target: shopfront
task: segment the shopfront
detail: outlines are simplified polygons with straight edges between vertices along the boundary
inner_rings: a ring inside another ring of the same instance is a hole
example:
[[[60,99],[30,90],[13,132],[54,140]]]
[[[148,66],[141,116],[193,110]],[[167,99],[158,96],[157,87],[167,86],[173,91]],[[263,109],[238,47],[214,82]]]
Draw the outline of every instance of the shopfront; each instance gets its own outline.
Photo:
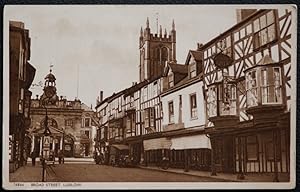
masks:
[[[146,140],[143,141],[144,148],[145,154],[144,153],[145,164],[150,166],[153,165],[157,166],[161,161],[163,157],[169,157],[169,153],[171,145],[172,145],[171,140],[172,139],[164,137],[162,138],[158,138]]]

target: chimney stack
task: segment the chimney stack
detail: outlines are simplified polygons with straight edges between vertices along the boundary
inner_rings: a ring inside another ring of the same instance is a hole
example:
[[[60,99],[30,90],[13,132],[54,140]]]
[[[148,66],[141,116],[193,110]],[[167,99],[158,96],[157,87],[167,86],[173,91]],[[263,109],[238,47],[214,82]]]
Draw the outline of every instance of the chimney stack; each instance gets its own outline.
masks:
[[[204,44],[198,43],[197,44],[197,51],[199,51],[203,45]]]
[[[257,11],[257,9],[236,9],[236,15],[237,23],[241,22],[242,21],[246,18],[248,17]]]
[[[104,101],[103,100],[103,91],[100,91],[100,102]]]

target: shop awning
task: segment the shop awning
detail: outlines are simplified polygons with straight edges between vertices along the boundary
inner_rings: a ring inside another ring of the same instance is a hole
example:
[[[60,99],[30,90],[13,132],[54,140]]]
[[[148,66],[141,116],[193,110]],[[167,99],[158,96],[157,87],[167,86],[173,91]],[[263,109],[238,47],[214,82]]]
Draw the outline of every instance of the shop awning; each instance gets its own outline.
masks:
[[[155,139],[145,140],[143,141],[144,149],[144,150],[148,150],[165,149],[170,149],[171,144],[171,140],[166,138],[157,138]]]
[[[195,135],[193,136],[189,136],[174,138],[171,139],[172,142],[171,149],[179,150],[186,149],[200,149],[198,148],[207,149],[211,149],[211,145],[210,140],[206,135]]]
[[[129,146],[128,145],[118,144],[115,144],[111,145],[111,146],[116,148],[120,150],[129,150]]]

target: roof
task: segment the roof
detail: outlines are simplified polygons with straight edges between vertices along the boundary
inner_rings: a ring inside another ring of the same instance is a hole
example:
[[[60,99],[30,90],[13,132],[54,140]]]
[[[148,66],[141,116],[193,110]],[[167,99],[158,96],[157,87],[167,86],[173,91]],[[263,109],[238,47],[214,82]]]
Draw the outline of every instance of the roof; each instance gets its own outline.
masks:
[[[181,64],[177,64],[169,63],[168,65],[171,69],[173,73],[187,74],[188,72],[188,66],[186,65]]]
[[[51,73],[51,69],[50,72],[45,78],[47,81],[47,79],[52,82],[56,80],[55,76]]]
[[[81,109],[83,109],[85,111],[91,111],[92,113],[93,109],[92,109],[85,104],[83,103],[81,103]]]
[[[182,86],[187,85],[190,83],[195,82],[199,82],[197,81],[201,80],[201,76],[203,74],[198,75],[192,78],[190,78],[187,76],[172,87],[166,90],[162,93],[162,96],[167,95],[170,93],[172,93],[172,92],[177,90],[178,88]]]
[[[266,55],[263,57],[262,58],[258,63],[257,65],[263,65],[272,64],[276,62],[268,55]]]
[[[196,61],[201,61],[202,59],[202,55],[201,51],[190,50],[190,52],[193,57]]]

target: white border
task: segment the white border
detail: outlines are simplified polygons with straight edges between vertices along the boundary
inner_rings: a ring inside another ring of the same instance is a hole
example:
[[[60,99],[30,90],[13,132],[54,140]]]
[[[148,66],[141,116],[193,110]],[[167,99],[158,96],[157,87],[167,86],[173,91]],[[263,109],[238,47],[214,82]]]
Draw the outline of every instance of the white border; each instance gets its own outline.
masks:
[[[293,189],[296,185],[296,105],[296,88],[297,78],[296,74],[297,62],[297,6],[290,4],[271,5],[267,4],[253,5],[203,5],[198,5],[45,5],[48,6],[67,6],[71,7],[86,6],[99,6],[103,7],[110,6],[132,6],[130,7],[147,6],[151,7],[160,6],[217,6],[230,6],[238,8],[260,8],[267,9],[283,7],[292,9],[292,35],[291,39],[292,43],[291,70],[291,82],[292,86],[291,103],[291,132],[290,136],[291,140],[290,149],[290,182],[281,182],[277,183],[271,182],[52,182],[48,183],[36,182],[9,182],[9,164],[8,160],[9,154],[8,150],[9,140],[9,90],[9,42],[8,44],[9,25],[7,19],[7,10],[16,6],[22,7],[23,6],[46,6],[44,5],[7,5],[4,7],[3,28],[3,48],[4,52],[3,63],[3,124],[2,157],[3,155],[2,164],[2,187],[6,189],[23,189],[27,190],[36,189]],[[59,186],[52,186],[55,184]]]

